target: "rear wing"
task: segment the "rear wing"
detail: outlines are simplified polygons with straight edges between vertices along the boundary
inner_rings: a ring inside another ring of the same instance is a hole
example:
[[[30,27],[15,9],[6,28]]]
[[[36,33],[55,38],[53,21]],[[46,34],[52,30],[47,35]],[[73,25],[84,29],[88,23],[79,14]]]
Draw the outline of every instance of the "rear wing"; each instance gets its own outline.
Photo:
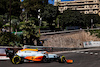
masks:
[[[12,58],[17,51],[23,49],[21,48],[5,48],[6,56]]]

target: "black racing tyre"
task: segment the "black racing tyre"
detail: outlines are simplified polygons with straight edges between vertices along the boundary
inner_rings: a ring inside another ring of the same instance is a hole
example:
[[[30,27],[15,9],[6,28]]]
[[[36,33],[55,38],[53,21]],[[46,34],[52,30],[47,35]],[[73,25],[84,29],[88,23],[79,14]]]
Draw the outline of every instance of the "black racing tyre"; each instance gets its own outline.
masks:
[[[44,63],[48,62],[48,60],[45,55],[42,59],[43,64]]]
[[[21,58],[21,62],[19,63],[23,63],[24,62],[24,58],[22,56]]]
[[[21,58],[17,55],[13,57],[11,61],[13,64],[17,64],[21,63]]]
[[[51,61],[51,59],[49,57],[47,62],[50,63]]]
[[[65,63],[66,59],[65,61],[65,56],[60,56],[58,61],[60,62],[58,63]]]

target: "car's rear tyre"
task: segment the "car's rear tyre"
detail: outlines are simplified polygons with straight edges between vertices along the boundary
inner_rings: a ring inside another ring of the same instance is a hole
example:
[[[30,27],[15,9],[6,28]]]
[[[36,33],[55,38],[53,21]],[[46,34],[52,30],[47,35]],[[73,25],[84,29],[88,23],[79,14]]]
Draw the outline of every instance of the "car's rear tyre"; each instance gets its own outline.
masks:
[[[65,63],[66,59],[65,61],[65,56],[60,56],[58,61],[60,62],[58,63]]]
[[[51,61],[51,59],[49,57],[47,62],[50,63]]]
[[[11,61],[13,64],[17,64],[21,63],[21,58],[17,55],[13,57]]]
[[[48,62],[48,59],[44,56],[42,59],[43,64],[44,63]]]

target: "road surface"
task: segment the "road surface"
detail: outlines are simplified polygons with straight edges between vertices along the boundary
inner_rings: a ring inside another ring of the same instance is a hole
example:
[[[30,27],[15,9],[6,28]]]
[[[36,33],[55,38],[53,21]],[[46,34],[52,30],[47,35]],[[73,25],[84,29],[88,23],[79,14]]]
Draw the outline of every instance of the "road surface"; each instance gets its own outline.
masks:
[[[24,63],[16,65],[13,64],[9,61],[11,60],[5,61],[0,61],[0,67],[100,67],[100,50],[89,50],[85,51],[76,51],[68,53],[63,53],[63,55],[67,58],[65,59],[70,59],[74,60],[74,63],[73,64],[61,63],[56,62],[46,63],[34,62],[36,63],[31,62],[33,63]]]

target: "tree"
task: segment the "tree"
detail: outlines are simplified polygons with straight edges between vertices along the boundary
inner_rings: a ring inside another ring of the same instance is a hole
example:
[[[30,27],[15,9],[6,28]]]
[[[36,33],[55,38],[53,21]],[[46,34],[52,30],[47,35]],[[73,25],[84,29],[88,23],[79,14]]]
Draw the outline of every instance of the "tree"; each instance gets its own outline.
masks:
[[[17,19],[12,19],[11,22],[12,28],[13,26],[14,31],[16,31],[15,36],[17,33],[18,26],[20,21]]]
[[[58,29],[60,25],[59,24],[59,19],[61,16],[62,15],[58,15],[56,18],[56,24]]]
[[[56,7],[51,4],[49,4],[44,7],[44,12],[42,14],[43,20],[46,20],[49,24],[49,26],[52,26],[53,20],[56,19],[57,13],[57,7]]]
[[[0,15],[2,15],[6,13],[7,13],[8,10],[7,5],[7,0],[0,0]]]
[[[36,25],[33,24],[36,22],[32,21],[28,21],[23,24],[25,25],[21,25],[20,29],[23,31],[23,36],[26,37],[27,41],[28,39],[27,43],[30,44],[34,45],[34,42],[32,42],[36,39],[39,40],[40,35],[38,34],[38,30],[36,29]]]
[[[30,16],[30,15],[34,17],[37,17],[38,13],[38,9],[43,9],[43,7],[47,4],[49,3],[47,1],[49,0],[25,0],[22,2],[23,10],[24,8],[26,13],[27,11],[29,18]]]
[[[1,33],[0,34],[0,45],[2,45],[13,46],[15,46],[10,44],[12,41],[12,43],[19,42],[20,42],[20,37],[17,37],[19,36],[12,34],[14,33],[7,32],[3,32]]]
[[[11,3],[11,15],[13,15],[19,17],[22,11],[22,8],[20,8],[21,5],[20,0],[12,0]]]
[[[78,11],[67,10],[65,11],[64,11],[60,18],[60,24],[63,28],[63,29],[67,26],[82,26],[84,22],[83,15]]]
[[[4,16],[0,15],[0,27],[1,29],[3,25],[2,21],[3,23],[3,17]]]
[[[22,10],[20,7],[21,5],[20,0],[11,0],[11,15],[13,15],[19,17],[20,14]],[[10,9],[10,0],[0,0],[0,8],[1,12],[0,10],[0,15],[4,15],[5,13],[9,13]]]
[[[86,14],[85,17],[85,25],[89,27],[90,27],[94,24],[100,23],[99,20],[100,22],[99,18],[100,18],[98,14]],[[91,18],[93,21],[94,22],[91,22]]]

